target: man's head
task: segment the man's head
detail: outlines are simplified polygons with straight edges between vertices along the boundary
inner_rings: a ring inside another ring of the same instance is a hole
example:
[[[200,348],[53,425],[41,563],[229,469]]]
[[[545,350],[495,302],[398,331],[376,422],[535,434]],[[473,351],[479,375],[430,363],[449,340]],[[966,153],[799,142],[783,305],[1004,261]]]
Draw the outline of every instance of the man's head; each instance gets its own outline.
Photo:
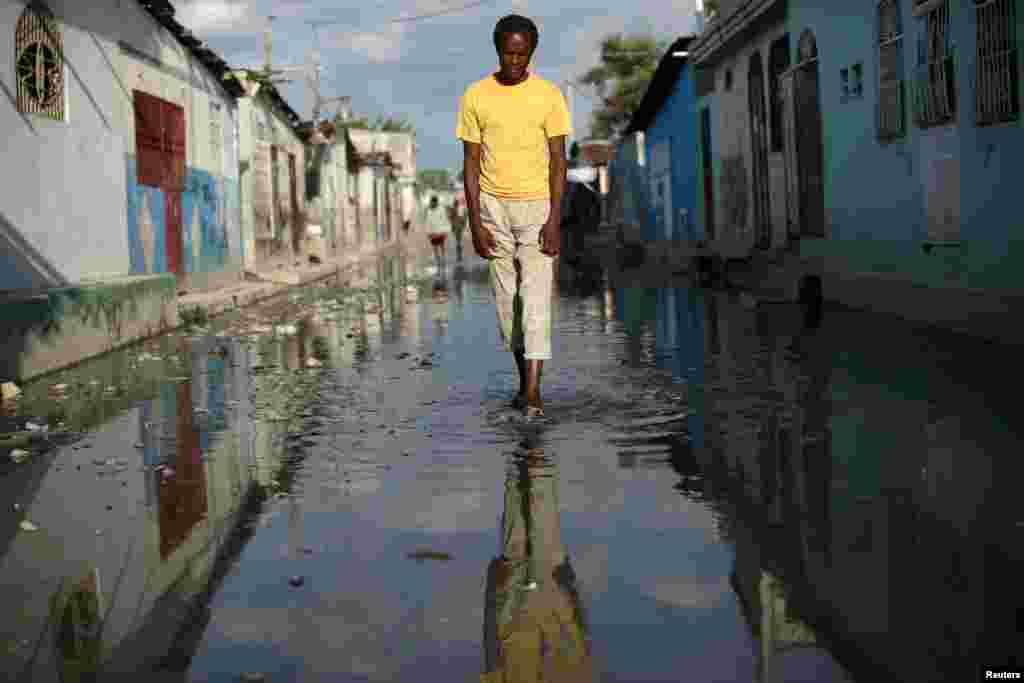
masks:
[[[499,58],[501,79],[514,83],[523,80],[526,76],[526,69],[537,46],[539,36],[537,28],[533,21],[524,16],[512,14],[504,17],[498,21],[494,31],[494,41]]]

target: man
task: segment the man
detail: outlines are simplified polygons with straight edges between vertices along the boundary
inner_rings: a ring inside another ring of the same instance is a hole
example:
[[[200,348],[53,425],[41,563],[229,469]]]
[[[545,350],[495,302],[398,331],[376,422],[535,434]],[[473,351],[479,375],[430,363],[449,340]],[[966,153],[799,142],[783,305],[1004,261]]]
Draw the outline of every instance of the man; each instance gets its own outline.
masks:
[[[444,274],[446,270],[446,260],[445,256],[447,235],[451,232],[451,226],[447,212],[440,204],[438,196],[434,195],[430,198],[429,203],[424,212],[424,222],[427,228],[428,238],[432,248],[436,267],[439,274]]]
[[[463,237],[466,220],[465,212],[463,211],[459,200],[457,198],[449,210],[449,216],[456,245],[456,260],[460,263],[463,259]]]
[[[529,72],[528,66],[538,43],[538,29],[529,18],[511,14],[498,21],[493,36],[499,60],[499,70],[469,86],[462,98],[455,134],[464,142],[464,187],[471,236],[476,254],[488,260],[502,340],[515,357],[521,383],[514,403],[531,417],[544,415],[539,385],[544,361],[551,358],[551,304],[554,261],[560,246],[560,205],[566,177],[565,138],[571,131],[571,121],[563,95],[556,85]]]

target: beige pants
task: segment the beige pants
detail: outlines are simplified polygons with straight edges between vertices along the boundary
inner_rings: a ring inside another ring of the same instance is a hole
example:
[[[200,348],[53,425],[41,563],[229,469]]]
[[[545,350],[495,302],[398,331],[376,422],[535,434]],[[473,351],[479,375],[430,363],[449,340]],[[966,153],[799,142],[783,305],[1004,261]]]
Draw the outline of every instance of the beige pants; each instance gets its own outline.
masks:
[[[501,339],[506,350],[524,353],[525,358],[531,360],[546,360],[551,358],[552,299],[555,257],[543,254],[540,250],[540,231],[550,213],[550,200],[506,200],[481,192],[480,196],[482,225],[494,235],[496,246],[495,253],[489,261],[491,281],[495,299]]]

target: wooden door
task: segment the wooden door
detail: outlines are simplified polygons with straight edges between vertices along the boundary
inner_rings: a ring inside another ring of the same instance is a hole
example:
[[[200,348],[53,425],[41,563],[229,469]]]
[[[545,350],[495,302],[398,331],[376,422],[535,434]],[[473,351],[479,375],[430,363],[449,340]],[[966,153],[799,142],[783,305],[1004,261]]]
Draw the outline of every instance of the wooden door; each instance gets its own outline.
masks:
[[[779,76],[779,82],[781,106],[780,119],[782,127],[783,156],[785,169],[787,240],[796,240],[802,232],[800,226],[800,193],[797,147],[796,148],[797,128],[795,117],[795,71],[791,69],[784,72]]]
[[[178,191],[165,189],[163,193],[165,205],[165,251],[167,272],[180,273],[184,271],[182,236],[183,232],[182,209],[182,193]]]
[[[770,205],[767,158],[767,118],[766,111],[763,64],[759,53],[755,52],[750,59],[748,75],[748,88],[751,146],[751,165],[754,214],[755,246],[764,250],[770,246]]]
[[[800,62],[796,71],[795,96],[796,100],[797,146],[800,194],[800,220],[802,234],[813,236],[825,236],[825,228],[823,165],[823,138],[819,91],[818,59],[814,37],[808,30],[800,37],[799,50]]]

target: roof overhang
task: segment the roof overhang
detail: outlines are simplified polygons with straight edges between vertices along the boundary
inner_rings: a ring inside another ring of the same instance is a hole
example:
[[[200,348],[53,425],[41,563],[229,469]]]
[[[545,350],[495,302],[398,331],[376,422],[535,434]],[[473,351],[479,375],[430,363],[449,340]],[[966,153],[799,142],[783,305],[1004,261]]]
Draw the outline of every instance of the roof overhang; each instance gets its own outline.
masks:
[[[755,33],[764,22],[784,19],[786,11],[786,0],[746,0],[726,16],[718,17],[707,25],[704,31],[689,47],[689,60],[699,65],[713,64],[749,38],[751,34]]]

